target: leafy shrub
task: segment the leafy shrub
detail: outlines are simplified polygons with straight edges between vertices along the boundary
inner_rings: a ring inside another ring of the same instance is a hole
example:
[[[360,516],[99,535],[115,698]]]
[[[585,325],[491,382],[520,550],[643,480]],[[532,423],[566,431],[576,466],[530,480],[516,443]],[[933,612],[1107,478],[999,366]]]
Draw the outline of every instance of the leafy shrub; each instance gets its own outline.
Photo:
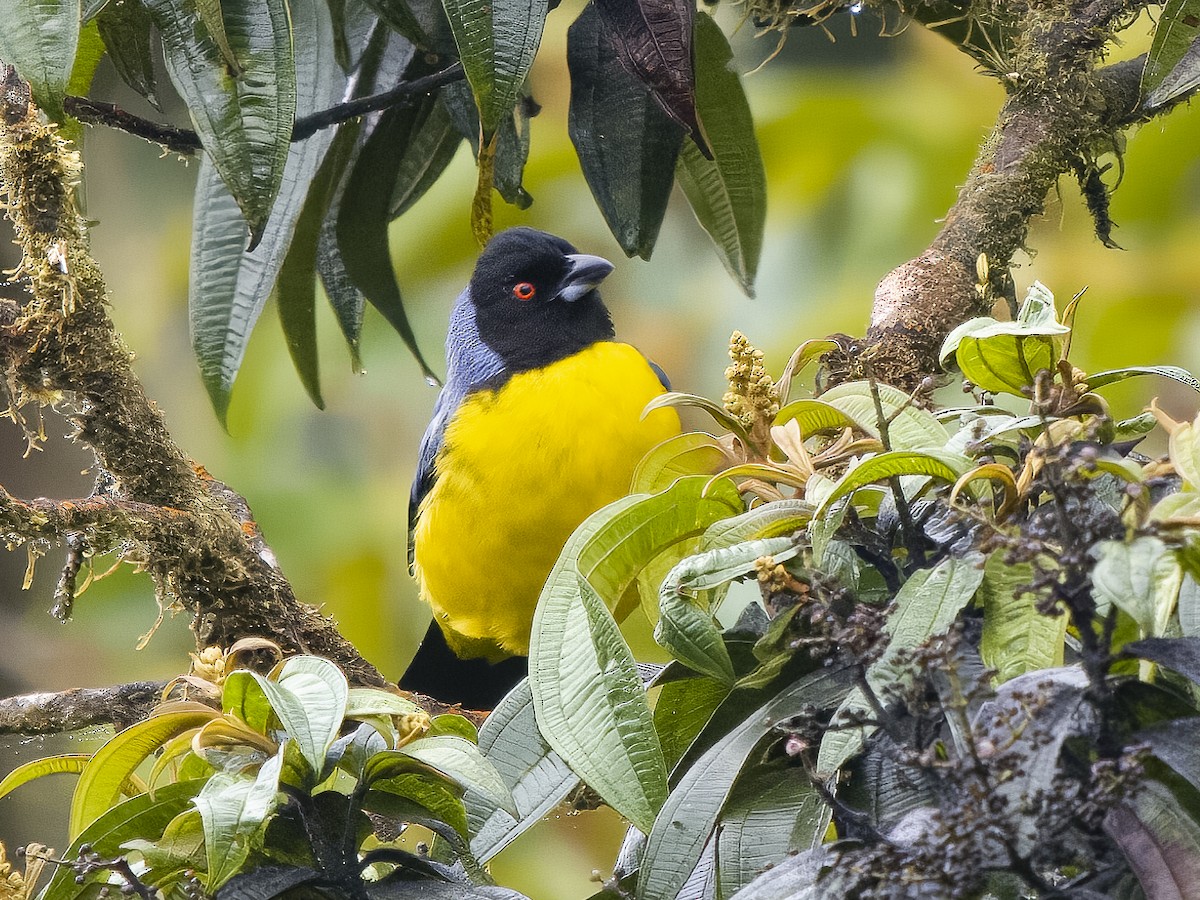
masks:
[[[830,344],[818,341],[798,350],[779,386],[764,374],[760,355],[735,334],[725,407],[677,393],[660,402],[703,407],[730,431],[724,437],[685,433],[650,453],[635,479],[636,494],[595,514],[575,533],[542,594],[531,653],[531,692],[545,739],[593,789],[634,823],[611,895],[777,897],[1049,895],[1097,896],[1138,878],[1149,897],[1160,883],[1186,883],[1200,861],[1195,753],[1179,742],[1196,712],[1197,597],[1195,425],[1174,422],[1160,412],[1115,422],[1097,388],[1147,373],[1198,386],[1188,373],[1172,368],[1137,368],[1087,375],[1068,363],[1073,303],[1059,321],[1050,292],[1035,284],[1014,322],[973,319],[948,338],[942,356],[965,376],[971,406],[935,403],[930,380],[912,396],[870,379],[870,360],[858,360],[861,375],[815,397],[789,398],[791,376]],[[636,690],[638,671],[616,623],[638,601],[674,661],[657,675],[654,704]],[[1157,423],[1171,435],[1168,461],[1149,460],[1132,449]],[[738,580],[757,587],[760,598],[730,589]]]
[[[3,781],[0,793],[50,771],[80,771],[72,812],[72,846],[41,898],[81,897],[101,883],[225,897],[339,895],[395,897],[438,883],[452,897],[511,895],[491,885],[482,865],[561,802],[610,804],[631,822],[614,874],[596,897],[654,900],[682,897],[1165,896],[1200,873],[1200,754],[1192,737],[1200,692],[1199,423],[1179,423],[1157,410],[1117,422],[1096,390],[1130,376],[1155,375],[1197,387],[1188,372],[1163,366],[1085,374],[1068,362],[1074,303],[1058,318],[1050,292],[1035,284],[1015,321],[973,320],[947,338],[943,359],[963,374],[968,406],[945,406],[932,379],[911,395],[874,381],[863,358],[860,376],[812,397],[790,397],[794,376],[832,344],[814,341],[798,349],[777,384],[745,337],[734,334],[725,402],[671,393],[656,402],[706,409],[726,433],[683,433],[648,453],[635,474],[632,494],[594,514],[574,533],[547,582],[537,610],[528,678],[503,700],[478,732],[461,716],[433,717],[386,691],[351,689],[333,664],[307,656],[280,661],[268,675],[231,667],[255,642],[206,659],[152,718],[121,732],[91,758],[61,757],[28,764]],[[639,608],[672,661],[665,666],[638,665],[618,625]],[[1167,433],[1169,456],[1154,461],[1133,449],[1156,428]],[[437,836],[430,848],[396,841],[413,824]]]
[[[155,888],[170,896],[263,897],[302,887],[311,895],[403,897],[403,882],[416,876],[469,886],[468,872],[488,883],[469,851],[466,797],[475,796],[488,809],[512,810],[512,798],[496,770],[478,751],[474,725],[458,715],[430,716],[409,700],[381,690],[350,687],[338,667],[318,657],[294,656],[277,663],[267,675],[231,665],[244,653],[263,650],[264,641],[245,641],[224,656],[211,650],[198,659],[193,674],[177,680],[153,716],[118,733],[90,757],[56,757],[25,764],[0,782],[0,795],[39,775],[70,770],[80,773],[71,808],[71,846],[40,897],[46,900],[94,896],[98,885],[110,884],[151,897]],[[459,860],[458,870],[396,842],[408,825],[423,825],[439,838],[445,860]],[[464,886],[450,897],[476,896]],[[136,773],[153,760],[144,782]]]

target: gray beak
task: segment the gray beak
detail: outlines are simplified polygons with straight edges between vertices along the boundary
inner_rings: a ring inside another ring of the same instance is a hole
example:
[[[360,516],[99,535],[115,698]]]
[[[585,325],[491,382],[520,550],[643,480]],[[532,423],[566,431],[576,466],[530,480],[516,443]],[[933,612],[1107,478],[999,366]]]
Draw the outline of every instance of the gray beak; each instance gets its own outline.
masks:
[[[562,282],[557,296],[567,302],[575,302],[597,287],[614,268],[612,263],[601,257],[585,254],[570,254],[565,257],[570,266]]]

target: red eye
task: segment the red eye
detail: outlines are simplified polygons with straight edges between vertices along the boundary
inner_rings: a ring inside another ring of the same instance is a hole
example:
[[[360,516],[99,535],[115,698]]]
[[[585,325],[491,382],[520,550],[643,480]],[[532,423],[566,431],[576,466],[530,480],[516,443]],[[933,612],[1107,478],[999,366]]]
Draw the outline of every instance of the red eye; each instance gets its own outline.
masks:
[[[520,282],[515,285],[513,289],[513,294],[519,301],[527,301],[532,299],[536,293],[536,286],[529,282]]]

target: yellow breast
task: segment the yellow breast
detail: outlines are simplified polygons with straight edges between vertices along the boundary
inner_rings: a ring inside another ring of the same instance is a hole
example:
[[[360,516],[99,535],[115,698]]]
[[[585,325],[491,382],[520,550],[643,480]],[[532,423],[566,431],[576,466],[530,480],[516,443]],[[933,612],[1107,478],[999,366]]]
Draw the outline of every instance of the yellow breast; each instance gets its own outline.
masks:
[[[515,375],[497,391],[482,391],[470,396],[454,414],[435,465],[436,482],[422,503],[414,537],[415,568],[423,597],[430,603],[451,647],[462,656],[527,654],[533,612],[544,581],[571,532],[591,513],[627,493],[636,463],[653,446],[679,432],[679,420],[673,410],[657,410],[641,421],[643,406],[664,390],[652,369],[634,347],[614,342],[601,342],[550,366]]]

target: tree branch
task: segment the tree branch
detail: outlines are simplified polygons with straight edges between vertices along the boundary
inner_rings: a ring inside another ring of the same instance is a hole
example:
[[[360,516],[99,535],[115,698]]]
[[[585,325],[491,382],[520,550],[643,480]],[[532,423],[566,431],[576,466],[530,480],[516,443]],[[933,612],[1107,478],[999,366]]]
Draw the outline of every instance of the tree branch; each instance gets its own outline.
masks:
[[[833,359],[829,368],[844,378],[861,377],[864,367],[883,381],[905,388],[915,387],[925,375],[938,371],[937,353],[946,334],[962,321],[988,313],[990,303],[976,288],[976,259],[985,253],[993,278],[1003,277],[1014,253],[1024,245],[1031,219],[1043,213],[1047,194],[1064,172],[1075,171],[1082,177],[1098,176],[1096,157],[1119,150],[1119,131],[1163,112],[1168,106],[1150,111],[1139,106],[1142,59],[1096,68],[1112,35],[1146,3],[1133,0],[1073,0],[1059,4],[1029,3],[1020,19],[1012,72],[1004,76],[1009,95],[939,233],[923,253],[889,273],[877,287],[867,339],[856,350],[868,360]],[[1103,189],[1093,210],[1101,238],[1105,237],[1106,204]]]
[[[167,682],[136,682],[108,687],[73,689],[57,693],[34,693],[0,699],[0,734],[40,735],[61,733],[99,725],[113,725],[119,729],[144,719],[159,701]]]
[[[302,141],[323,129],[369,113],[408,103],[420,96],[428,94],[444,85],[463,79],[465,75],[460,62],[438,72],[402,83],[387,91],[348,101],[295,120],[291,138],[292,142]],[[105,125],[143,138],[181,155],[192,155],[202,148],[201,139],[195,131],[158,123],[132,114],[114,104],[68,94],[64,99],[64,110],[82,123]]]
[[[0,699],[0,734],[39,735],[63,733],[95,726],[111,725],[120,730],[145,719],[161,700],[168,681],[136,682],[103,687],[72,689],[60,692],[37,692]],[[465,710],[419,694],[409,694],[433,716],[448,713],[463,715],[477,726],[482,724],[486,713]]]
[[[87,248],[86,234],[71,191],[80,171],[78,157],[49,125],[40,123],[27,89],[9,66],[5,73],[0,111],[0,187],[23,257],[16,276],[23,278],[31,297],[23,307],[0,311],[0,358],[13,416],[21,421],[20,408],[28,403],[51,405],[76,425],[75,439],[92,448],[107,488],[102,494],[77,503],[21,502],[5,495],[0,501],[0,524],[10,541],[59,540],[74,532],[99,546],[110,546],[119,535],[140,542],[146,550],[141,564],[153,578],[161,604],[179,604],[191,612],[198,645],[228,646],[241,637],[268,636],[288,652],[309,652],[338,662],[355,684],[382,685],[386,680],[315,608],[300,603],[263,544],[244,501],[196,467],[171,440],[163,418],[132,371],[131,358],[106,312],[103,279]]]

